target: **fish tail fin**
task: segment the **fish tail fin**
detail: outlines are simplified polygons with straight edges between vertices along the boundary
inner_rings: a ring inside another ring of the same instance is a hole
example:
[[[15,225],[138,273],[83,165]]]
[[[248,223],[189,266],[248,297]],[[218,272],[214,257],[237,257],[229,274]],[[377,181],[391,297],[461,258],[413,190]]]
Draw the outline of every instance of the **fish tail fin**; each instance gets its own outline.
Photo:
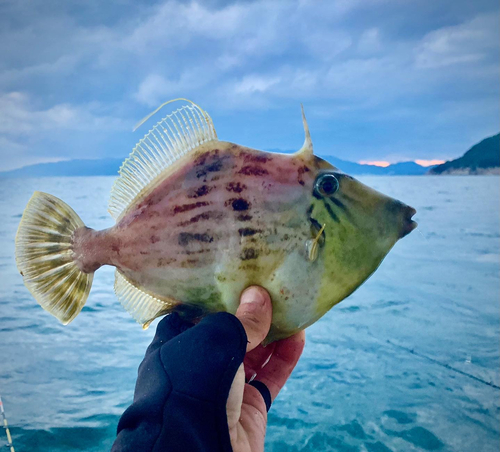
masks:
[[[16,261],[18,269],[23,277],[25,285],[40,305],[64,324],[68,324],[79,314],[87,299],[93,281],[93,273],[84,273],[78,266],[73,257],[73,234],[75,230],[85,226],[77,214],[64,202],[52,195],[40,192],[35,192],[29,202],[23,214],[16,236]]]

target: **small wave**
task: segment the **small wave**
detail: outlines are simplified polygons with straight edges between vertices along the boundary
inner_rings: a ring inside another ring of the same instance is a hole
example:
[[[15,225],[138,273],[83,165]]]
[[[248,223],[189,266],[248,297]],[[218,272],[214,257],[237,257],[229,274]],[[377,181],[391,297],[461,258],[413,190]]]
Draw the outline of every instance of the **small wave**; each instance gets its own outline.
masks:
[[[364,430],[360,424],[357,420],[353,420],[353,421],[340,427],[338,429],[346,432],[352,437],[358,439],[362,439],[362,440],[366,439],[370,436],[366,434]]]
[[[393,452],[392,450],[379,441],[372,443],[365,442],[367,443],[364,444],[368,452]]]
[[[465,235],[475,237],[495,238],[499,238],[500,236],[500,234],[496,232],[494,233],[487,233],[471,231],[472,232],[466,232]]]
[[[296,430],[304,428],[312,428],[316,427],[316,424],[299,419],[282,417],[277,415],[270,412],[268,416],[268,420],[269,426],[283,426],[290,430]]]
[[[399,306],[403,306],[408,304],[408,302],[407,301],[397,300],[388,300],[386,301],[381,301],[377,303],[375,303],[373,307],[377,309],[381,309]]]
[[[384,414],[393,419],[399,424],[407,424],[415,422],[415,415],[413,414],[408,414],[408,413],[396,410],[388,410],[383,413]]]
[[[116,422],[113,424],[101,427],[52,428],[48,430],[11,428],[11,432],[13,435],[13,443],[17,450],[36,452],[43,452],[47,451],[56,452],[66,452],[79,451],[96,452],[110,449],[115,437]]]
[[[401,438],[419,448],[430,451],[441,449],[444,445],[439,438],[430,431],[423,427],[418,426],[412,428],[408,430],[398,431],[384,429],[385,433],[390,436],[397,437]]]
[[[356,312],[360,310],[361,308],[358,306],[347,306],[349,307],[340,308],[339,310],[343,312]]]

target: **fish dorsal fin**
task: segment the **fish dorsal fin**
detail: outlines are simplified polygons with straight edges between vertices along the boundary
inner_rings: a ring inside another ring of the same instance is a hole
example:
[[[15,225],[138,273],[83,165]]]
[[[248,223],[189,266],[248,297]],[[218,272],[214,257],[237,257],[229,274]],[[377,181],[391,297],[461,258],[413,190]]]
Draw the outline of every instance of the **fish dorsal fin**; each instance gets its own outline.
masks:
[[[304,109],[303,105],[301,104],[302,115],[305,137],[305,139],[302,148],[296,153],[304,155],[311,156],[313,155],[313,148],[312,141],[310,135],[308,124],[305,116]]]
[[[204,143],[217,140],[217,136],[210,116],[194,103],[184,106],[164,118],[159,122],[140,140],[119,170],[119,178],[114,182],[109,203],[109,213],[117,220],[123,216],[127,209],[142,192],[155,183],[161,174],[175,162]]]

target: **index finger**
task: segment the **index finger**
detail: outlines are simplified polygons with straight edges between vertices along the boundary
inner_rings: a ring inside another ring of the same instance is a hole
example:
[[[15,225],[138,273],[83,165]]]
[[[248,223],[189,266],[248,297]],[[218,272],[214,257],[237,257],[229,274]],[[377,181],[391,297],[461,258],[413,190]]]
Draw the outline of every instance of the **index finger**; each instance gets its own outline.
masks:
[[[276,342],[274,350],[269,361],[262,369],[258,371],[255,380],[262,382],[268,387],[273,401],[276,397],[290,376],[298,361],[302,353],[305,343],[305,331],[302,331],[286,339]]]

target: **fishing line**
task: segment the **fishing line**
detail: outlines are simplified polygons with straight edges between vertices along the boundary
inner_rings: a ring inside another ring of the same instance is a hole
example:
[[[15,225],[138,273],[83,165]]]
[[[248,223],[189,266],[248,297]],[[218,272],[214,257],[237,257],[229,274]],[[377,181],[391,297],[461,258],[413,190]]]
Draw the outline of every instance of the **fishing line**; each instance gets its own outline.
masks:
[[[8,425],[5,413],[1,396],[0,397],[0,414],[2,415],[3,419],[3,428],[5,429],[8,442],[7,446],[5,447],[10,447],[10,452],[15,452],[15,450],[12,443],[12,439]]]
[[[492,387],[496,389],[500,389],[500,386],[496,385],[495,383],[484,380],[476,376],[463,371],[456,368],[448,364],[439,361],[435,359],[417,352],[413,349],[395,343],[390,340],[385,341],[393,346],[394,346],[414,355],[427,360],[433,363],[452,371],[467,377],[488,386]]]

